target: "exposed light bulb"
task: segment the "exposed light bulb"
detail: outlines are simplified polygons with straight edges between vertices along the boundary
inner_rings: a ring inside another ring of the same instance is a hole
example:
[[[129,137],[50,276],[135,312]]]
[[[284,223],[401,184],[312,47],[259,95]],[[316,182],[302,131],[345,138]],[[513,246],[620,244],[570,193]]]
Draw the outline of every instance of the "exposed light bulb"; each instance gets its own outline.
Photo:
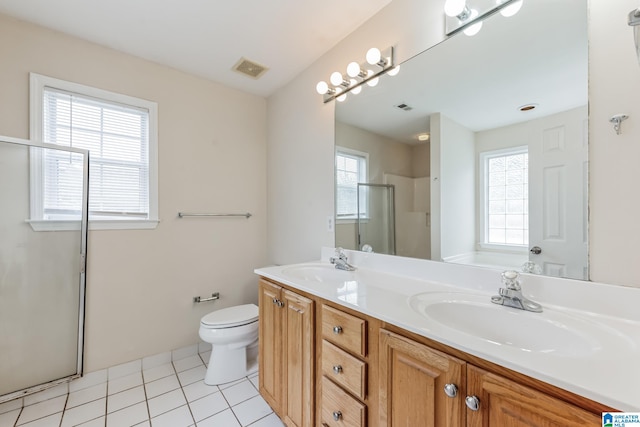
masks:
[[[400,69],[400,65],[398,65],[390,69],[387,73],[390,76],[396,76],[398,73]]]
[[[466,0],[447,0],[444,7],[444,11],[447,16],[452,17],[456,17],[463,13],[465,9],[466,5]]]
[[[360,93],[362,89],[362,86],[356,86],[358,87],[354,87],[351,91],[354,95],[356,95]],[[358,81],[354,79],[352,79],[350,80],[351,86],[354,86],[358,84]]]
[[[352,62],[348,64],[347,69],[347,75],[352,78],[356,77],[360,74],[361,70],[360,65],[356,62]]]
[[[430,137],[431,136],[427,133],[423,133],[423,134],[418,135],[418,140],[421,141],[428,141]]]
[[[319,81],[316,86],[316,90],[318,94],[322,95],[326,94],[329,90],[328,84],[326,82],[322,81]]]
[[[336,71],[337,72],[333,72],[330,77],[330,81],[332,85],[337,86],[341,85],[343,83],[344,79],[341,73]]]
[[[371,87],[373,87],[377,85],[379,81],[379,77],[378,77],[368,80],[366,84]]]
[[[500,14],[505,17],[509,17],[513,16],[519,12],[523,4],[523,0],[516,0],[507,6],[503,8],[500,10]],[[502,4],[505,1],[501,1]]]
[[[341,102],[345,101],[347,97],[347,94],[345,93],[341,95],[337,97],[336,96],[336,101]]]
[[[483,24],[482,20],[481,22],[476,23],[468,27],[464,30],[464,34],[468,36],[473,36],[477,34],[481,29]]]
[[[373,65],[374,65],[378,64],[381,58],[381,53],[379,49],[375,48],[372,48],[367,51],[366,56],[366,60],[368,64]]]

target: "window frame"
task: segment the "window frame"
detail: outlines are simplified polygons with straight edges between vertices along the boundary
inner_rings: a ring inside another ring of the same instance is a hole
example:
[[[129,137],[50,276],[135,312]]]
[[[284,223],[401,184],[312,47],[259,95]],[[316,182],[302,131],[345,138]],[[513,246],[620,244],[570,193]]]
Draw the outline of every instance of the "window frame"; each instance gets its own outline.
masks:
[[[137,219],[130,217],[119,219],[89,216],[89,230],[138,229],[151,229],[156,228],[159,222],[158,213],[158,110],[157,103],[142,99],[34,73],[30,73],[30,140],[42,142],[43,138],[44,90],[48,87],[110,102],[122,104],[148,111],[148,134],[149,186],[148,190],[149,202],[148,217]],[[42,170],[43,166],[41,157],[32,155],[30,171],[31,192],[30,197],[30,217],[28,221],[35,231],[68,230],[77,229],[79,221],[59,219],[44,219],[44,211],[43,207],[44,191]]]
[[[490,150],[484,151],[479,153],[479,212],[479,236],[478,249],[483,250],[516,253],[527,253],[529,244],[511,244],[487,243],[489,226],[488,217],[488,213],[489,189],[488,184],[489,180],[488,173],[488,160],[492,158],[528,153],[529,151],[527,144],[500,149]]]
[[[368,175],[369,163],[369,153],[356,150],[340,146],[336,146],[334,155],[335,183],[336,224],[349,224],[357,222],[357,213],[349,216],[338,216],[338,198],[337,163],[337,159],[338,155],[343,154],[348,156],[357,157],[359,162],[359,171],[358,169],[359,178],[358,183],[369,183]],[[365,204],[366,208],[365,216],[361,217],[360,220],[368,220],[368,215],[369,209],[368,202],[368,198],[365,192],[364,200],[363,203]],[[357,196],[357,184],[355,187]]]

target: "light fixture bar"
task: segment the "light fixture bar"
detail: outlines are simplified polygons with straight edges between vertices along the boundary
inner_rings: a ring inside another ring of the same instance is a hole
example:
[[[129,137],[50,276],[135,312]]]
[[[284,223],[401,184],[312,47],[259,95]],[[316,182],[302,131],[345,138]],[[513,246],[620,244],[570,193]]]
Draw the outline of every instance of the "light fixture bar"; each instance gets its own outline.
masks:
[[[380,60],[373,64],[360,65],[361,71],[356,76],[342,75],[342,83],[338,84],[333,84],[338,82],[337,76],[331,81],[332,87],[328,86],[327,92],[323,94],[323,102],[327,103],[356,89],[388,72],[395,67],[395,57],[393,47],[390,47],[380,52]],[[350,84],[346,85],[347,81]]]
[[[445,34],[449,36],[465,29],[476,23],[480,22],[492,14],[496,13],[519,0],[504,0],[500,1],[494,0],[465,0],[465,9],[472,12],[465,15],[464,13],[458,16],[450,16],[445,13]],[[451,2],[458,3],[462,0],[447,0],[447,3]],[[447,10],[445,5],[445,11]]]

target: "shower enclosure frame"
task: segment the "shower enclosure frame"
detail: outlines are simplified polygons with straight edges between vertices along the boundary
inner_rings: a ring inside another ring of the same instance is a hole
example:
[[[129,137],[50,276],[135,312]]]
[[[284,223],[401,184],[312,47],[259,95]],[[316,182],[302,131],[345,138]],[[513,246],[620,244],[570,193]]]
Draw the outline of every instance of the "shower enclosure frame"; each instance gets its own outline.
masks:
[[[78,315],[78,336],[77,355],[76,374],[56,379],[40,384],[5,394],[0,396],[0,403],[8,401],[44,390],[54,386],[68,382],[73,379],[81,377],[83,372],[84,350],[85,310],[87,249],[89,178],[89,154],[88,150],[28,140],[0,135],[0,142],[29,147],[29,151],[33,148],[38,148],[62,151],[83,155],[83,159],[82,180],[83,178],[80,226],[79,282]],[[33,159],[32,154],[29,159]]]

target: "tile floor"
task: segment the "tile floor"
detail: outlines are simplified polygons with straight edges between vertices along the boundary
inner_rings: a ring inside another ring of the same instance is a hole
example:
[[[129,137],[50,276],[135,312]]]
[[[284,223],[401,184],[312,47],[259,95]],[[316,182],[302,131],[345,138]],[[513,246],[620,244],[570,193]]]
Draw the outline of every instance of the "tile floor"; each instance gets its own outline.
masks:
[[[203,381],[209,353],[196,354],[174,359],[165,363],[159,359],[154,363],[138,363],[137,367],[127,364],[86,375],[82,378],[24,398],[0,404],[0,427],[128,427],[132,426],[149,427],[283,427],[282,423],[258,393],[258,373],[237,381],[219,386],[206,386]]]

